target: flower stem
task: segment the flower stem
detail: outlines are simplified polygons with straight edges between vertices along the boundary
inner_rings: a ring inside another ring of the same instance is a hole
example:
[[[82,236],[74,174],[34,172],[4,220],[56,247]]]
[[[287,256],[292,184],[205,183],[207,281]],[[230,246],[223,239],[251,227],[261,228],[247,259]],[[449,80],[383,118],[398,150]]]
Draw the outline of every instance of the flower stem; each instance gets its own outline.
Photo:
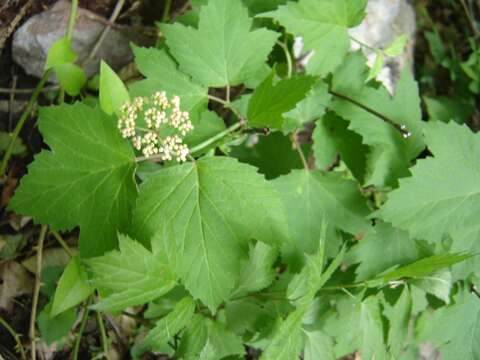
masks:
[[[239,129],[245,125],[245,121],[244,120],[240,120],[225,130],[221,132],[202,143],[194,147],[190,150],[191,153],[195,153],[200,151],[204,149],[233,132]]]
[[[71,40],[73,35],[78,8],[78,0],[72,0],[71,9],[69,18],[68,25],[66,32],[66,37]]]
[[[277,43],[283,50],[286,58],[287,64],[287,78],[291,78],[292,77],[293,69],[293,64],[292,57],[289,50],[287,45],[279,41]]]
[[[78,358],[78,354],[80,346],[81,340],[85,327],[88,317],[89,309],[88,307],[91,301],[91,297],[90,296],[84,304],[83,309],[84,313],[83,313],[81,322],[79,330],[76,339],[72,357],[72,360],[77,360]]]
[[[167,21],[169,17],[170,12],[172,3],[172,0],[166,0],[163,14],[162,18],[162,22],[167,22]]]
[[[109,349],[108,340],[103,320],[100,311],[96,311],[96,313],[97,321],[101,337],[101,341],[103,350],[104,356],[109,360]]]

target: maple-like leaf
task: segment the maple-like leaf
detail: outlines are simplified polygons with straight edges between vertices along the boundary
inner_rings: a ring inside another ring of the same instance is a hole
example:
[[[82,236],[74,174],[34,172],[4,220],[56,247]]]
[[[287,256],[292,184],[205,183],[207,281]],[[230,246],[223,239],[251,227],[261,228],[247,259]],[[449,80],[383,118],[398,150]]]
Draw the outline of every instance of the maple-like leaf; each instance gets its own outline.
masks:
[[[55,230],[68,230],[80,225],[80,253],[84,258],[99,255],[116,247],[118,231],[126,231],[130,223],[131,213],[136,197],[137,191],[134,176],[136,165],[134,154],[131,148],[118,132],[115,120],[98,109],[93,109],[81,103],[70,105],[62,105],[40,109],[39,123],[40,131],[51,150],[43,150],[29,167],[27,176],[23,177],[20,185],[10,203],[10,208],[20,214],[32,217],[36,223],[47,224]]]
[[[342,62],[350,47],[349,28],[358,25],[364,17],[364,11],[367,1],[363,0],[301,0],[297,2],[290,1],[276,10],[258,15],[264,17],[272,17],[286,27],[287,31],[297,36],[302,36],[306,51],[314,50],[314,54],[307,66],[307,72],[314,74],[325,75],[335,69]]]
[[[231,159],[219,157],[202,158],[196,162],[164,169],[148,179],[142,186],[134,215],[133,231],[138,239],[146,243],[158,232],[165,231],[164,246],[176,261],[175,270],[194,297],[200,299],[214,311],[219,304],[228,298],[240,275],[240,260],[247,258],[246,253],[247,241],[253,238],[270,244],[281,243],[285,236],[285,217],[282,204],[276,191],[254,168]]]
[[[248,11],[240,0],[211,0],[201,8],[198,29],[187,27],[178,23],[171,25],[162,24],[161,29],[165,34],[167,46],[180,65],[181,70],[197,79],[201,84],[211,87],[221,87],[229,85],[238,85],[252,79],[263,69],[268,55],[271,51],[279,34],[264,28],[251,31],[253,21],[248,15]]]

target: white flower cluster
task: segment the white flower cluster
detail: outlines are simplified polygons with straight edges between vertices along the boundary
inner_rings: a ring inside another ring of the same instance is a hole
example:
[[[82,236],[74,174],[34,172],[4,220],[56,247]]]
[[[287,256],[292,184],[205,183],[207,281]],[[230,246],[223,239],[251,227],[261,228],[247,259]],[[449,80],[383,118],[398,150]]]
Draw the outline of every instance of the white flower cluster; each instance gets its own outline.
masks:
[[[185,162],[189,153],[188,147],[183,142],[183,138],[194,128],[189,118],[189,113],[180,110],[180,97],[174,96],[170,102],[164,91],[154,93],[150,98],[138,97],[131,102],[125,103],[120,109],[121,115],[118,121],[118,128],[124,138],[128,138],[132,140],[134,148],[142,152],[146,158],[156,155],[163,161],[168,161],[175,160],[179,162]],[[143,119],[146,127],[138,127],[139,119]]]

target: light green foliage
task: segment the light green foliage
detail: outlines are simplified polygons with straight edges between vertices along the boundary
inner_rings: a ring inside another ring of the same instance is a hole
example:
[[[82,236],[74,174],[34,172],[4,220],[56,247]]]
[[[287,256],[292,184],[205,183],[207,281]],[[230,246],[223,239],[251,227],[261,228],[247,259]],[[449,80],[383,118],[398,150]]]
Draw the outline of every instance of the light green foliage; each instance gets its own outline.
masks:
[[[389,56],[390,57],[396,57],[402,54],[408,41],[408,36],[404,34],[397,37],[384,51],[385,55]]]
[[[161,28],[166,37],[166,42],[175,59],[179,62],[181,70],[192,76],[205,86],[216,87],[241,84],[255,77],[262,68],[279,34],[264,28],[251,31],[252,25],[252,19],[248,17],[248,12],[240,0],[210,0],[207,5],[201,8],[198,29],[191,28],[180,24],[164,25]]]
[[[71,44],[71,40],[65,37],[58,40],[53,44],[48,53],[45,65],[45,70],[53,69],[59,82],[68,94],[73,96],[78,95],[80,91],[86,83],[86,76],[84,70],[73,63],[77,60],[77,55],[73,50]]]
[[[385,56],[383,52],[379,51],[377,51],[376,57],[374,63],[369,72],[366,82],[368,82],[374,79],[378,76],[382,69],[384,65],[385,61]]]
[[[374,296],[370,296],[359,304],[360,312],[359,321],[361,336],[361,346],[360,350],[363,358],[367,359],[386,360],[388,359],[384,338],[382,317],[381,313],[380,304],[378,298]]]
[[[122,81],[114,71],[103,60],[101,63],[100,75],[99,96],[100,106],[104,112],[110,115],[120,113],[120,108],[122,105],[130,100],[128,92]]]
[[[478,340],[480,335],[480,302],[477,295],[466,290],[461,290],[455,298],[455,303],[447,307],[436,310],[436,312],[431,315],[425,312],[424,327],[420,329],[420,340],[424,340],[432,341],[439,349],[442,355],[445,360],[463,359],[468,360],[474,360],[480,358],[480,344]]]
[[[400,354],[407,338],[412,307],[412,298],[408,286],[405,286],[400,296],[396,302],[390,309],[389,313],[386,315],[390,322],[390,328],[388,332],[388,341],[389,351],[392,357],[397,358]]]
[[[285,221],[282,205],[275,190],[251,167],[226,158],[212,157],[191,163],[165,169],[153,176],[142,186],[134,217],[133,228],[137,238],[146,244],[154,234],[162,229],[171,229],[172,237],[164,240],[168,242],[176,241],[176,245],[171,243],[170,250],[180,255],[175,270],[194,297],[201,299],[213,312],[222,301],[227,299],[239,276],[241,259],[246,257],[246,241],[252,238],[271,244],[279,243],[284,239]]]
[[[95,305],[93,308],[104,311],[115,311],[122,310],[130,306],[143,304],[155,299],[169,292],[176,284],[175,277],[165,264],[159,251],[154,248],[153,252],[149,251],[139,243],[132,240],[125,236],[119,235],[119,249],[97,258],[89,259],[88,264],[91,269],[95,286],[111,294]]]
[[[187,326],[188,326],[194,314],[195,307],[195,303],[191,298],[187,297],[178,302],[172,310],[167,315],[157,322],[155,326],[142,341],[139,345],[135,346],[132,350],[132,356],[139,356],[148,349],[155,349],[165,344],[180,331]]]
[[[367,0],[301,0],[297,2],[291,1],[275,10],[260,15],[266,17],[271,17],[278,21],[292,34],[303,37],[306,51],[311,50],[316,51],[307,66],[307,71],[312,74],[325,75],[335,69],[342,62],[350,47],[350,39],[348,33],[348,28],[358,25],[363,18]]]
[[[175,95],[181,97],[181,107],[183,111],[189,111],[193,121],[206,109],[208,88],[195,82],[187,75],[178,70],[175,61],[163,50],[152,48],[144,48],[133,46],[133,50],[136,64],[139,70],[146,78],[131,85],[130,89],[133,96],[150,96],[155,92],[161,90],[165,91],[170,98]]]
[[[426,141],[429,149],[435,156],[419,161],[412,169],[412,177],[402,180],[400,188],[389,195],[389,199],[379,214],[385,220],[390,222],[395,226],[409,231],[412,236],[424,239],[433,242],[440,242],[444,235],[451,235],[460,229],[472,231],[479,230],[480,226],[474,215],[480,211],[480,175],[478,157],[480,150],[480,138],[471,132],[467,127],[452,123],[447,124],[439,123],[431,123],[425,131]]]
[[[136,197],[136,186],[133,180],[135,165],[133,151],[119,134],[114,120],[97,109],[93,109],[80,103],[73,105],[62,105],[40,109],[39,128],[50,150],[43,150],[29,167],[27,176],[23,177],[21,183],[9,205],[12,210],[31,217],[38,223],[48,224],[53,228],[59,230],[69,230],[80,224],[80,252],[82,256],[87,257],[98,255],[115,247],[117,240],[117,231],[127,230],[130,219],[130,212]]]
[[[88,278],[78,256],[74,256],[66,267],[59,281],[54,297],[50,316],[54,317],[64,311],[77,305],[86,299],[93,291],[91,287],[88,283]]]
[[[284,119],[282,115],[291,110],[303,99],[310,90],[315,82],[315,78],[308,76],[299,76],[291,79],[281,80],[274,84],[274,78],[275,74],[273,71],[255,90],[249,103],[247,114],[248,121],[254,127],[261,127],[261,126],[278,129],[282,129]]]
[[[314,360],[318,359],[331,360],[337,360],[333,352],[333,341],[331,337],[319,330],[312,330],[302,329],[303,331],[304,342],[305,346],[304,351],[304,360]]]
[[[51,344],[54,342],[59,341],[63,338],[67,336],[75,321],[77,317],[75,309],[70,309],[56,316],[51,316],[50,313],[52,304],[48,303],[38,315],[37,320],[38,327],[40,331],[41,339],[46,342],[44,343]]]

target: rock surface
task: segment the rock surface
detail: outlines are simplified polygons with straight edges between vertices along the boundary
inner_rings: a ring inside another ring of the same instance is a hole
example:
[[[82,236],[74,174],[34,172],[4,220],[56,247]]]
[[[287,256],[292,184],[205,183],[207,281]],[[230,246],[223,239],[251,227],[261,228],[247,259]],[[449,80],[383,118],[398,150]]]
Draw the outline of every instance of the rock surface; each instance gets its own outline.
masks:
[[[416,24],[416,18],[414,9],[407,0],[369,0],[366,11],[367,15],[363,22],[358,26],[350,31],[351,36],[374,48],[384,48],[391,44],[397,37],[403,34],[407,35],[408,39],[407,48],[403,55],[395,58],[387,58],[385,65],[377,78],[383,82],[389,91],[393,92],[395,84],[398,79],[402,69],[406,66],[413,67],[413,56],[415,40]],[[363,50],[369,61],[372,65],[375,60],[375,53],[371,50],[363,48]],[[356,50],[361,47],[356,43],[352,43],[352,49]]]
[[[28,74],[41,77],[48,51],[52,44],[64,35],[70,12],[70,2],[66,0],[60,0],[50,9],[32,17],[21,26],[14,34],[12,49],[14,61],[23,67]],[[112,28],[93,60],[87,63],[84,68],[89,77],[98,72],[100,59],[104,59],[113,68],[118,69],[131,61],[132,54],[128,43],[134,39],[128,38],[124,33],[116,29]],[[86,59],[104,28],[105,19],[87,10],[79,8],[73,39],[73,47],[79,56],[78,64]]]

